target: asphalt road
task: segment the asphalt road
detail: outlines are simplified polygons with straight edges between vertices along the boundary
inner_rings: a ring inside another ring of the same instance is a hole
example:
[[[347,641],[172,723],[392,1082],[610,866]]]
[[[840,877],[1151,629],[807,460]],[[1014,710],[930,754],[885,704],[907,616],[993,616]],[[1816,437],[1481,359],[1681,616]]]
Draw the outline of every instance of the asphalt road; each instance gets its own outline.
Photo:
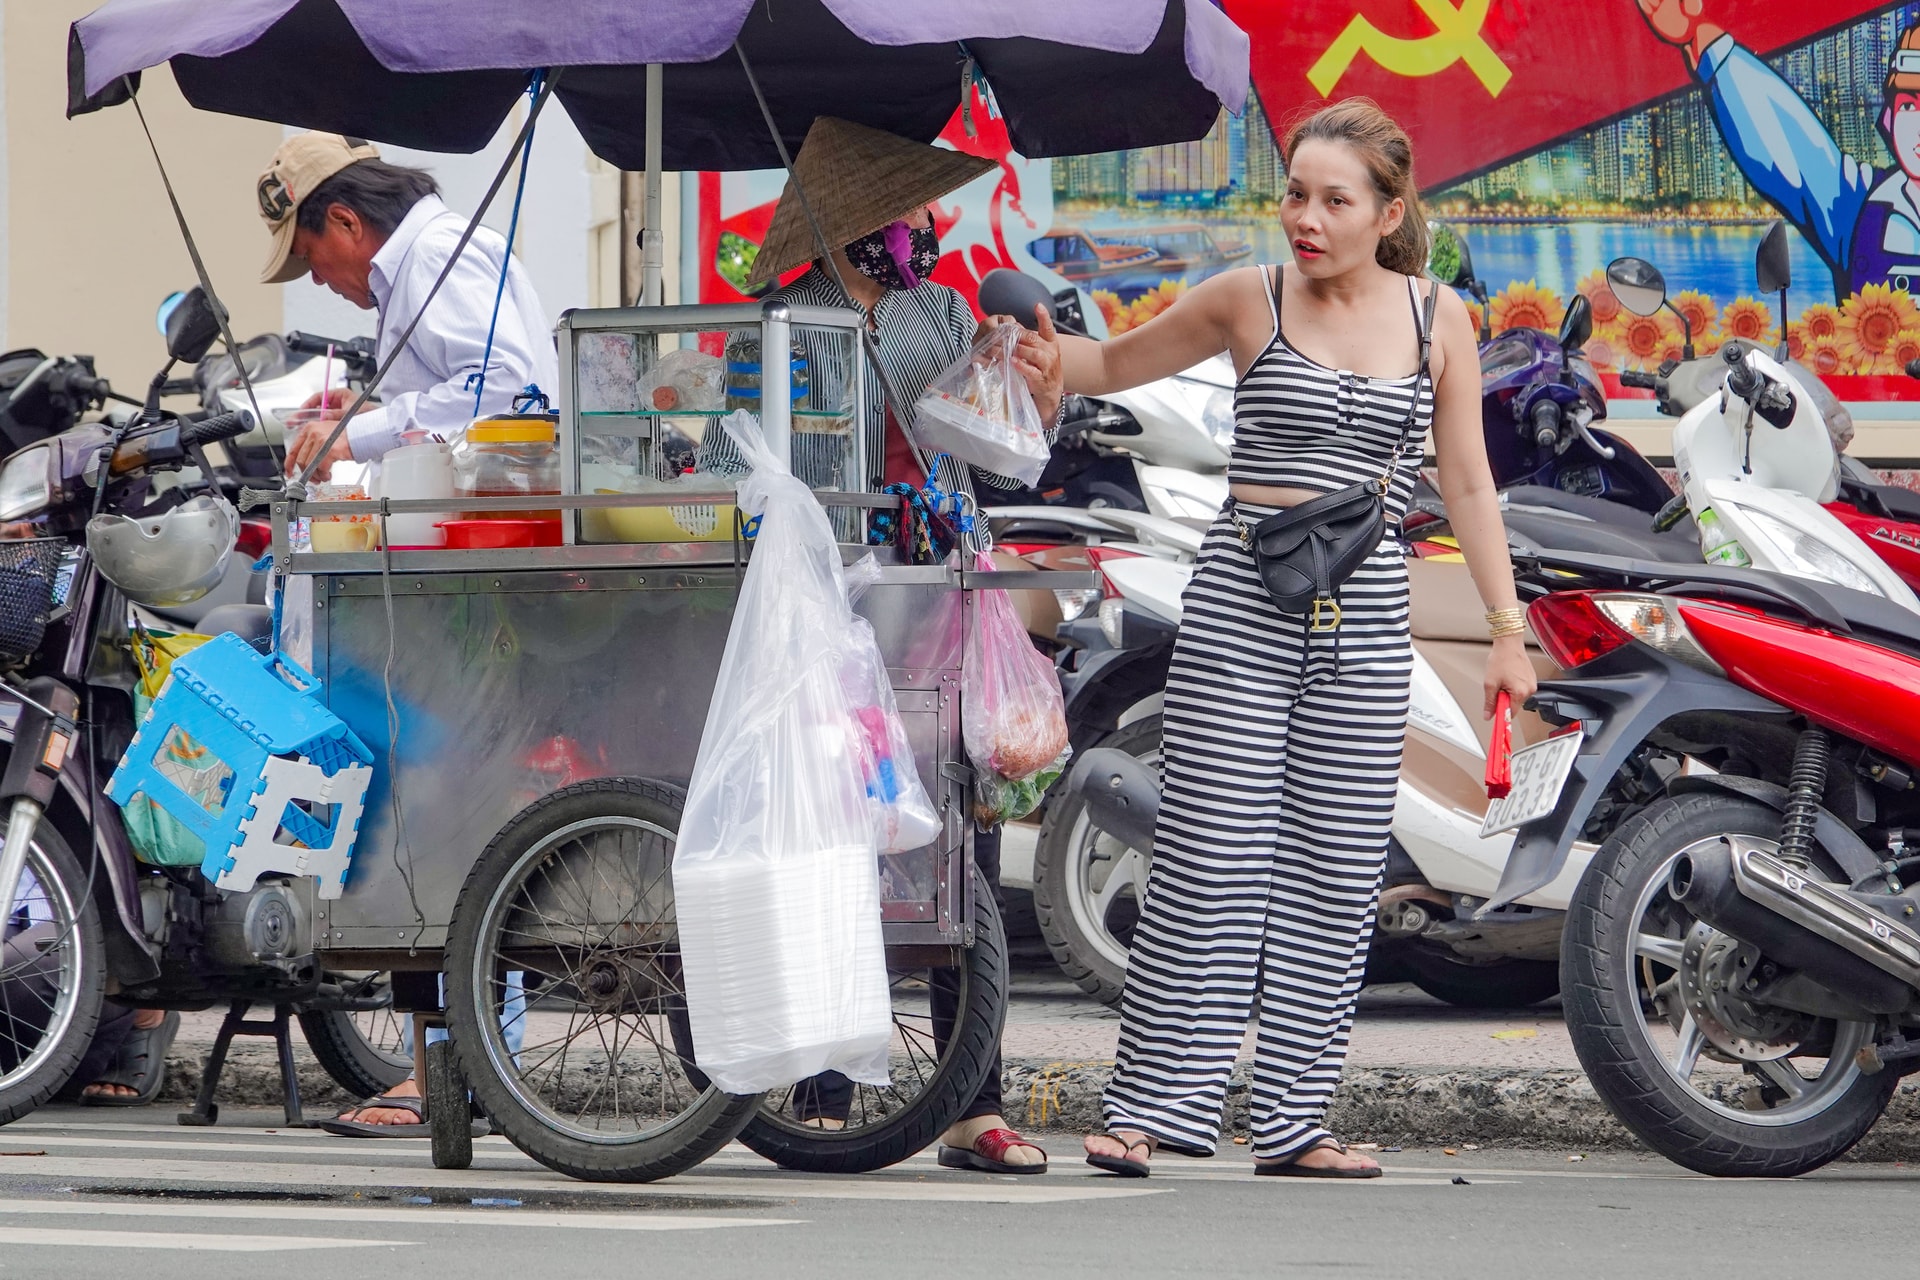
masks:
[[[471,1171],[435,1172],[424,1139],[359,1142],[273,1128],[271,1113],[233,1114],[217,1130],[180,1130],[162,1114],[50,1109],[0,1131],[0,1277],[62,1278],[125,1275],[162,1280],[272,1275],[510,1277],[731,1277],[860,1280],[922,1275],[1297,1277],[1641,1277],[1658,1274],[1830,1274],[1868,1264],[1898,1275],[1909,1252],[1920,1171],[1896,1165],[1845,1165],[1793,1182],[1712,1182],[1652,1158],[1502,1150],[1381,1152],[1389,1176],[1366,1184],[1252,1178],[1242,1147],[1207,1162],[1172,1158],[1147,1182],[1099,1177],[1057,1138],[1054,1170],[1040,1177],[992,1177],[939,1170],[929,1152],[889,1171],[844,1179],[782,1173],[736,1146],[691,1175],[647,1186],[582,1185],[542,1169],[497,1138],[479,1140]]]

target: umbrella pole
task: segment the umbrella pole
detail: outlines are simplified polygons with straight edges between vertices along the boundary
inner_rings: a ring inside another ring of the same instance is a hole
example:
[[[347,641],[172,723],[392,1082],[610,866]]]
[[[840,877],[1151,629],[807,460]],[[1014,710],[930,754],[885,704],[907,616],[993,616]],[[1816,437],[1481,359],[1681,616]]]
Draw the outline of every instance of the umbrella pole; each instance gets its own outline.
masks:
[[[656,306],[662,304],[663,236],[661,230],[662,206],[663,94],[664,67],[658,63],[649,63],[646,72],[645,175],[644,222],[641,234],[642,266],[642,289],[640,306]]]

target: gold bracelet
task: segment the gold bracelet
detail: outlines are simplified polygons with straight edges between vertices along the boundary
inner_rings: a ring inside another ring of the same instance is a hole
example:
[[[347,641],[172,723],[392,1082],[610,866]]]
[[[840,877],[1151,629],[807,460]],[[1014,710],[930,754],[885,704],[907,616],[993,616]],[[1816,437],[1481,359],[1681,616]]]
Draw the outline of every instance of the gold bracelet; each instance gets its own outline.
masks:
[[[1487,610],[1485,614],[1491,637],[1496,639],[1508,636],[1523,635],[1526,630],[1525,617],[1522,609],[1516,606],[1504,609]]]

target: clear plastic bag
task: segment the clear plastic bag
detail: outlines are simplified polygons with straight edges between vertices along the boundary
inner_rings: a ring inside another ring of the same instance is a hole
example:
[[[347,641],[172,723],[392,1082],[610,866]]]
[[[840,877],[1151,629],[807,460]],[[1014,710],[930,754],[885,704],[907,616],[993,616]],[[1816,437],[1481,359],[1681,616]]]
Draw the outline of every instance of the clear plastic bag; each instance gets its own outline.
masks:
[[[968,752],[977,769],[1017,782],[1032,777],[1057,760],[1069,747],[1063,695],[1053,664],[1033,646],[1006,592],[997,590],[979,591],[963,663],[963,735]],[[994,569],[990,556],[979,554],[975,566],[984,573]]]
[[[1015,782],[990,771],[980,771],[976,778],[974,808],[976,822],[986,828],[1024,819],[1038,808],[1045,794],[1066,770],[1072,756],[1070,747],[1054,761],[1029,777]]]
[[[914,407],[913,435],[922,449],[932,454],[945,453],[993,473],[1014,478],[1026,485],[1037,483],[1051,454],[1036,404],[1014,361],[1019,327],[1003,324],[984,334],[966,355],[935,377]]]
[[[853,746],[863,765],[867,799],[876,841],[881,853],[904,853],[929,845],[938,838],[941,828],[940,818],[922,783],[872,626],[856,614],[851,620],[853,643],[840,677],[852,707]],[[850,605],[880,576],[878,562],[869,554],[845,571]]]
[[[863,1083],[886,1084],[893,1027],[881,929],[877,846],[842,673],[857,646],[834,533],[825,513],[811,493],[767,447],[754,416],[737,412],[721,422],[752,469],[740,482],[740,505],[763,520],[741,590],[682,816],[673,870],[680,946],[695,1062],[723,1091],[751,1095],[833,1069]]]
[[[638,392],[643,408],[661,412],[701,412],[721,409],[724,396],[725,365],[722,359],[694,349],[676,349],[662,355],[652,371],[639,383]]]

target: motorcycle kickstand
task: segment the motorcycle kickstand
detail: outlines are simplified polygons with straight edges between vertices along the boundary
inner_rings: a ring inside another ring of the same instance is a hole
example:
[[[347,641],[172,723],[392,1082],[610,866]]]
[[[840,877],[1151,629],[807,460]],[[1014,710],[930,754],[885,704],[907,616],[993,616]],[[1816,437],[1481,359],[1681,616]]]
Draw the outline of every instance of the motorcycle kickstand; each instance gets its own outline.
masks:
[[[219,1107],[214,1099],[233,1038],[238,1035],[272,1038],[275,1042],[281,1079],[283,1108],[286,1128],[313,1128],[314,1123],[304,1118],[291,1039],[291,1007],[284,1004],[276,1004],[272,1021],[248,1020],[246,1014],[251,1010],[252,1000],[236,998],[230,1005],[205,1065],[195,1105],[191,1110],[177,1114],[177,1123],[190,1127],[209,1127],[217,1122]]]

